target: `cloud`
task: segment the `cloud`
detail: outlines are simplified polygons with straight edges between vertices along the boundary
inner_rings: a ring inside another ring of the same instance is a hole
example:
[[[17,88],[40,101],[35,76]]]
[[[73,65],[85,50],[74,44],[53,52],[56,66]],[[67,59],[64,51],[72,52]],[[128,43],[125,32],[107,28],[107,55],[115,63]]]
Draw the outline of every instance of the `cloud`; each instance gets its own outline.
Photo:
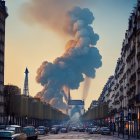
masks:
[[[64,28],[66,24],[65,20],[65,16],[66,12],[72,8],[72,7],[77,6],[86,5],[91,3],[91,4],[95,3],[96,0],[29,0],[29,2],[25,2],[21,7],[20,14],[22,19],[27,23],[32,25],[36,24],[41,26],[45,28],[46,30],[49,28],[50,28],[56,32],[61,33],[61,35],[65,36],[69,35],[65,33],[65,29]]]

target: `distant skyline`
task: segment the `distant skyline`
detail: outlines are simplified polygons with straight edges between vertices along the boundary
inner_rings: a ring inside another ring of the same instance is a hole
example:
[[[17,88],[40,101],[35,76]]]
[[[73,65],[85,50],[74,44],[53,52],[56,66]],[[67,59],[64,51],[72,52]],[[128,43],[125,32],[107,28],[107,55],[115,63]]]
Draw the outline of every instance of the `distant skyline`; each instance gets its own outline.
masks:
[[[42,62],[47,60],[52,62],[55,58],[60,56],[64,53],[64,49],[65,45],[68,40],[64,40],[63,37],[49,26],[45,27],[42,26],[38,23],[26,23],[20,13],[24,3],[32,0],[12,0],[6,1],[6,5],[8,8],[8,12],[9,16],[6,23],[6,40],[5,61],[6,59],[5,68],[5,84],[11,84],[19,86],[22,89],[21,92],[23,91],[24,79],[24,71],[27,66],[29,70],[29,83],[30,95],[34,96],[38,92],[42,90],[42,86],[36,83],[35,79],[37,70],[42,63]],[[103,66],[99,69],[97,69],[95,79],[93,79],[90,87],[88,96],[86,100],[86,109],[88,108],[92,100],[98,99],[98,98],[101,93],[103,88],[109,77],[114,74],[114,70],[117,62],[117,60],[120,54],[125,33],[128,27],[128,20],[135,5],[137,0],[91,0],[87,0],[86,2],[82,0],[78,0],[75,2],[72,0],[72,6],[88,7],[93,13],[95,18],[93,25],[94,30],[100,37],[100,38],[96,45],[99,50],[102,57]],[[82,84],[79,90],[71,91],[72,99],[82,99]],[[58,0],[53,0],[54,2],[57,1],[58,3]],[[63,2],[61,6],[63,9]],[[61,2],[64,0],[60,0],[60,4]]]

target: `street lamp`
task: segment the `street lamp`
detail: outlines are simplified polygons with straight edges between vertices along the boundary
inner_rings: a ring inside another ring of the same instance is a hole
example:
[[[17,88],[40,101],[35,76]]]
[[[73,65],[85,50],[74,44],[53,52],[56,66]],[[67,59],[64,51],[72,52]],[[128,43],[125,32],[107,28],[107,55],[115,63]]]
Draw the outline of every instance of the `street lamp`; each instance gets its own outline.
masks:
[[[129,135],[130,125],[129,127],[130,123],[129,123],[131,120],[131,111],[128,107],[128,139],[130,139],[130,133]]]
[[[123,137],[124,139],[124,109],[123,111],[124,105],[124,95],[123,98],[121,102],[121,119],[122,125],[121,130],[122,128]]]
[[[25,118],[26,122],[25,124],[28,125],[28,118],[26,114]]]

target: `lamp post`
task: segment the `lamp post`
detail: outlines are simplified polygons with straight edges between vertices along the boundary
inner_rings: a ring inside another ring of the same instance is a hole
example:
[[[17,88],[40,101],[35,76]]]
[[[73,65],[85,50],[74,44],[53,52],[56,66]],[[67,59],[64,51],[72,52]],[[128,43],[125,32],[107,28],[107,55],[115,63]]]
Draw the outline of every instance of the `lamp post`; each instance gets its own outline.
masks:
[[[130,125],[129,127],[130,123],[129,123],[131,120],[131,111],[128,107],[128,140],[130,139],[130,135],[129,130],[130,132]]]
[[[124,105],[124,98],[123,96],[122,103],[122,125],[123,137],[124,139],[124,109],[123,111]]]
[[[28,118],[26,114],[25,118],[26,122],[25,124],[28,125]]]
[[[123,133],[123,139],[124,137],[124,111],[122,109],[122,123],[123,129],[122,127],[123,131],[122,129]]]

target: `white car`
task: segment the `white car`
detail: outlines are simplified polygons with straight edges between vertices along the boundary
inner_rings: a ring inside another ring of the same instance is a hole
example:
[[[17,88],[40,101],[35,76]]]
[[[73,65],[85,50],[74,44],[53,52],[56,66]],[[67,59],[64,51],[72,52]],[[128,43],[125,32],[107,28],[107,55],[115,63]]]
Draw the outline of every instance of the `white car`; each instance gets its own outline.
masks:
[[[7,127],[6,125],[6,130],[5,131],[13,132],[14,134],[18,135],[18,138],[22,140],[26,140],[27,139],[27,135],[24,133],[23,132],[22,127],[17,125],[8,125]]]

